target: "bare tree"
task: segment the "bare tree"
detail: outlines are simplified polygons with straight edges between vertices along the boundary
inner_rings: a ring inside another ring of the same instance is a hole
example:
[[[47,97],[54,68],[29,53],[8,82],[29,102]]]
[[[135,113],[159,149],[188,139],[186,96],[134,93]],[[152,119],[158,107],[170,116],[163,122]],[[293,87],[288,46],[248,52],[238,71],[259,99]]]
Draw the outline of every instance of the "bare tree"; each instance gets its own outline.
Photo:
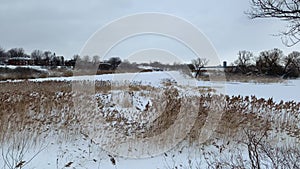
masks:
[[[46,145],[42,142],[37,144],[39,144],[40,145],[35,144],[34,140],[30,134],[26,133],[26,129],[25,131],[21,131],[16,134],[14,134],[10,136],[9,137],[10,133],[3,133],[2,137],[6,140],[5,141],[0,143],[1,147],[0,147],[2,159],[0,156],[0,161],[4,162],[3,163],[3,169],[20,169],[24,167],[30,163],[44,150],[49,146],[47,145]]]
[[[7,54],[4,49],[0,47],[0,63],[5,61],[7,58]]]
[[[287,76],[291,76],[298,77],[300,72],[300,52],[295,51],[291,53],[288,56],[284,57],[283,61],[284,63],[284,72]]]
[[[284,168],[291,169],[295,169],[300,167],[300,150],[298,144],[289,144],[275,143],[270,140],[270,134],[267,130],[263,131],[257,131],[243,130],[246,137],[245,144],[247,148],[246,149],[248,152],[248,157],[250,161],[251,168],[255,169],[268,168],[272,168],[279,169]]]
[[[31,54],[31,58],[39,60],[43,58],[44,56],[44,52],[40,50],[34,50]]]
[[[201,75],[201,69],[208,64],[209,60],[208,60],[205,58],[196,58],[198,59],[194,59],[193,58],[192,63],[194,65],[196,72],[195,78],[196,76],[196,78]]]
[[[1,46],[0,49],[0,57],[4,57],[3,56],[5,52],[5,51]]]
[[[10,49],[7,53],[10,55],[8,56],[12,58],[17,57],[24,57],[25,56],[25,52],[23,48],[14,48]]]
[[[34,50],[31,54],[31,58],[34,59],[35,64],[38,65],[42,65],[42,59],[45,58],[44,52],[40,50]]]
[[[251,65],[251,62],[253,58],[253,53],[249,51],[243,50],[244,51],[239,51],[238,54],[238,58],[235,62],[235,63],[243,73],[246,73],[247,71],[247,67]]]
[[[277,18],[282,20],[288,22],[287,30],[281,33],[283,43],[288,46],[292,46],[296,44],[300,41],[300,1],[298,0],[251,0],[251,9],[245,14],[248,14],[250,18],[254,19],[255,18]]]
[[[249,51],[243,50],[244,51],[239,51],[238,54],[238,59],[234,62],[239,66],[249,66],[251,63],[252,58],[253,60],[253,53]]]
[[[280,64],[281,61],[284,56],[283,52],[280,50],[276,48],[271,50],[261,52],[259,56],[256,61],[256,67],[260,73],[264,73],[270,75],[278,75],[282,74],[282,67]]]

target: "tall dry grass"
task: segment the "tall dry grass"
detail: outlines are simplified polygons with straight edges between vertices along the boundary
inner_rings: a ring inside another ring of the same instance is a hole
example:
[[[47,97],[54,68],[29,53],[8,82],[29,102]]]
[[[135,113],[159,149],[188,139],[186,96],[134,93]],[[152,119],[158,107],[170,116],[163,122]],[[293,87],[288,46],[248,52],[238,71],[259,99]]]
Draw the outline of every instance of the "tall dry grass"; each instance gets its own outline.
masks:
[[[83,135],[86,137],[103,130],[98,124],[103,123],[107,130],[112,130],[120,136],[129,137],[133,136],[140,137],[149,137],[160,134],[167,130],[175,121],[179,114],[179,110],[185,106],[181,104],[184,99],[194,103],[197,111],[197,117],[192,129],[187,135],[186,139],[191,144],[197,143],[202,128],[205,123],[209,113],[213,111],[221,113],[223,118],[218,122],[217,127],[212,136],[205,144],[212,144],[212,140],[216,138],[237,142],[245,140],[244,133],[245,130],[254,131],[266,131],[274,141],[285,138],[290,138],[300,142],[300,103],[291,101],[275,103],[271,98],[267,100],[250,96],[245,97],[237,96],[227,96],[205,93],[201,95],[181,95],[179,89],[171,85],[167,85],[161,88],[156,88],[135,83],[130,83],[125,85],[112,83],[108,81],[100,81],[95,83],[95,95],[87,95],[73,91],[71,82],[34,82],[24,81],[12,83],[6,82],[0,84],[0,135],[1,145],[9,143],[22,133],[22,136],[26,136],[26,140],[30,140],[30,146],[34,146],[37,144],[54,138],[58,140],[66,141],[75,139]],[[149,98],[152,102],[142,106],[142,108],[134,107],[134,99],[143,97]],[[74,105],[74,97],[82,104],[78,105]],[[187,117],[189,114],[189,109],[185,108]],[[81,84],[90,83],[87,81],[82,81]],[[158,117],[157,112],[160,113]],[[139,120],[135,121],[134,118]]]
[[[147,95],[153,98],[158,96],[163,97],[159,100],[166,100],[166,104],[162,106],[162,103],[155,103],[150,108],[165,112],[161,116],[152,121],[152,126],[148,129],[153,131],[153,126],[164,126],[166,128],[173,122],[177,111],[181,107],[180,102],[183,97],[187,97],[197,101],[199,113],[197,121],[194,127],[196,132],[202,125],[208,112],[214,110],[223,114],[218,128],[216,133],[227,133],[228,136],[235,135],[241,129],[246,127],[260,130],[261,127],[268,127],[273,129],[277,132],[285,132],[289,135],[300,139],[300,129],[299,116],[300,104],[293,101],[281,102],[277,103],[272,100],[259,99],[254,96],[247,97],[235,96],[223,96],[206,94],[199,96],[180,96],[177,89],[170,87],[163,89],[158,89],[150,86],[136,85],[132,84],[126,87],[122,86],[114,86],[108,81],[96,82],[95,93],[109,94],[113,90],[128,93],[127,101],[137,93]],[[82,113],[76,118],[76,111],[74,108],[73,98],[77,95],[72,90],[72,84],[69,82],[35,82],[23,81],[25,82],[8,83],[1,83],[0,94],[0,118],[1,140],[3,140],[3,133],[8,135],[24,129],[31,131],[34,135],[38,135],[45,131],[54,130],[69,132],[80,128],[80,124],[88,123],[96,116],[110,114],[108,122],[111,122],[114,116],[116,117],[120,115],[120,109],[104,109],[105,107],[114,107],[113,102],[109,103],[104,103],[106,99],[100,98],[94,98],[94,96],[81,96],[88,101],[97,101],[98,111],[93,117],[93,114],[83,114],[93,112],[94,107],[91,108],[87,105],[82,104]],[[136,111],[136,113],[142,113],[150,110]],[[191,133],[191,138],[198,134]],[[120,122],[123,119],[114,119]],[[108,111],[113,112],[103,112],[103,110]]]

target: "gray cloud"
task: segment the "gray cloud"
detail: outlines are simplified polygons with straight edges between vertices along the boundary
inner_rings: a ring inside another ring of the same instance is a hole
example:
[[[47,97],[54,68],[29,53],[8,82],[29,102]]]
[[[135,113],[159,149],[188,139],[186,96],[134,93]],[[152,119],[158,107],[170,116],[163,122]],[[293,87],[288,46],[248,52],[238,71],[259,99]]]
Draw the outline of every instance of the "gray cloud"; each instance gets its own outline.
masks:
[[[262,50],[270,49],[276,47],[283,49],[286,53],[299,48],[299,45],[289,48],[285,47],[281,42],[279,37],[275,37],[270,34],[275,34],[284,29],[283,23],[276,20],[249,20],[244,13],[249,7],[248,1],[234,0],[223,1],[215,0],[208,1],[202,0],[193,0],[189,1],[169,0],[164,1],[158,0],[136,1],[130,0],[126,1],[114,0],[92,0],[88,1],[78,0],[54,0],[50,1],[32,0],[21,1],[13,0],[4,0],[0,2],[0,45],[6,49],[14,47],[23,47],[29,54],[33,49],[50,50],[70,58],[73,54],[77,54],[91,35],[107,23],[122,16],[143,12],[160,12],[172,14],[185,19],[197,26],[211,41],[215,47],[222,60],[227,60],[232,61],[239,50],[251,50],[257,53]]]

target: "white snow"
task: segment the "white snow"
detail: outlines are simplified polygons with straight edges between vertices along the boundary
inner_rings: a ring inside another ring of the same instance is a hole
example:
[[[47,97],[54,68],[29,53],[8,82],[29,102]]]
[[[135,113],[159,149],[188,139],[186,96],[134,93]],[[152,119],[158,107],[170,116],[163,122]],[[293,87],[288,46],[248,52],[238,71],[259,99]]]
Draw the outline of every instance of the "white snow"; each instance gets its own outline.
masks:
[[[11,69],[22,68],[28,68],[37,70],[42,71],[43,71],[47,72],[48,70],[40,66],[31,66],[27,65],[25,66],[21,66],[7,65],[0,65],[0,68],[7,68]]]
[[[43,78],[33,79],[29,80],[31,81],[35,81],[39,82],[46,81],[75,81],[88,80],[95,81],[93,80],[100,81],[111,81],[126,82],[130,82],[134,81],[138,82],[142,82],[142,84],[150,84],[155,86],[160,84],[163,79],[173,79],[176,81],[182,82],[188,80],[188,78],[183,76],[183,75],[178,72],[174,71],[170,71],[168,72],[154,72],[134,73],[113,74],[95,75],[80,76],[64,77]]]
[[[128,82],[139,82],[142,84],[158,87],[162,86],[164,82],[175,82],[178,86],[182,85],[189,86],[210,87],[215,88],[219,92],[225,91],[225,94],[247,96],[254,95],[260,98],[273,98],[273,100],[280,102],[280,100],[289,101],[293,100],[300,103],[299,86],[300,88],[300,79],[292,80],[288,80],[282,83],[260,83],[228,82],[197,81],[178,72],[172,71],[170,72],[156,72],[134,73],[112,74],[89,76],[63,77],[30,79],[30,81],[40,82],[45,81],[77,81],[86,80]],[[77,140],[79,141],[63,145],[54,142],[43,151],[27,166],[24,168],[38,168],[51,169],[59,167],[60,168],[67,168],[63,166],[69,162],[74,162],[69,168],[85,168],[94,169],[98,168],[102,169],[126,169],[141,168],[146,169],[161,168],[166,168],[167,163],[171,163],[173,162],[171,158],[166,159],[163,155],[145,159],[134,159],[116,158],[117,164],[116,166],[111,163],[108,153],[103,151],[95,145],[91,146],[92,152],[89,152],[89,145],[87,141]],[[144,109],[147,103],[151,104],[148,98],[137,95],[133,99],[133,104],[140,109]],[[96,94],[96,97],[101,97],[105,98],[103,103],[109,103],[111,99],[114,99],[112,94],[102,95],[104,94]],[[182,154],[183,158],[179,160],[187,162],[186,155]],[[62,95],[64,93],[57,93],[58,95]],[[29,157],[33,155],[34,153],[29,155]],[[37,93],[31,93],[34,95]],[[1,163],[0,166],[4,166]]]
[[[296,79],[298,80],[288,80],[284,82],[280,83],[254,83],[248,82],[250,83],[240,82],[228,82],[224,83],[214,82],[198,82],[199,86],[205,85],[216,89],[225,88],[225,93],[228,95],[234,95],[249,96],[254,95],[259,98],[263,98],[267,99],[272,97],[274,101],[280,102],[281,100],[286,101],[291,101],[293,100],[297,102],[300,102],[300,97],[299,93],[300,85],[300,79]]]
[[[281,83],[261,83],[247,82],[249,83],[241,82],[223,82],[201,81],[197,81],[194,79],[175,71],[164,71],[162,72],[155,72],[133,73],[115,74],[111,74],[88,76],[60,77],[50,78],[31,79],[31,81],[36,81],[40,82],[45,81],[73,81],[88,80],[105,81],[128,82],[140,82],[144,85],[149,85],[157,87],[160,87],[162,82],[169,80],[176,82],[178,85],[206,87],[211,87],[215,89],[219,92],[229,95],[234,95],[249,96],[254,95],[265,99],[272,98],[276,101],[284,100],[285,101],[289,101],[293,100],[299,102],[300,102],[300,96],[299,92],[300,86],[300,79],[292,80],[288,80]]]
[[[259,98],[267,98],[265,99],[272,98],[274,100],[279,102],[280,100],[287,101],[291,101],[293,100],[297,102],[300,102],[300,95],[299,91],[300,87],[300,79],[296,80],[289,80],[285,82],[281,83],[269,83],[265,84],[259,83],[226,83],[225,88],[226,86],[226,93],[230,95],[236,95],[247,96],[254,95]]]

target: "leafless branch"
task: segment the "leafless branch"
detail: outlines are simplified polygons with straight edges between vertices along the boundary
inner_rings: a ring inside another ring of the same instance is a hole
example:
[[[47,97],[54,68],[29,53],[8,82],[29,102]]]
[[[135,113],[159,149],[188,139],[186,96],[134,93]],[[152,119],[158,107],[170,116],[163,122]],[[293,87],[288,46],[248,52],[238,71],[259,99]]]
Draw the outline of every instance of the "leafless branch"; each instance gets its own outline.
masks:
[[[251,5],[251,9],[245,13],[252,19],[259,18],[277,18],[288,22],[287,30],[281,33],[282,37],[282,42],[287,46],[292,46],[296,44],[300,41],[300,28],[299,30],[300,22],[300,1],[298,0],[252,0],[250,1]]]

